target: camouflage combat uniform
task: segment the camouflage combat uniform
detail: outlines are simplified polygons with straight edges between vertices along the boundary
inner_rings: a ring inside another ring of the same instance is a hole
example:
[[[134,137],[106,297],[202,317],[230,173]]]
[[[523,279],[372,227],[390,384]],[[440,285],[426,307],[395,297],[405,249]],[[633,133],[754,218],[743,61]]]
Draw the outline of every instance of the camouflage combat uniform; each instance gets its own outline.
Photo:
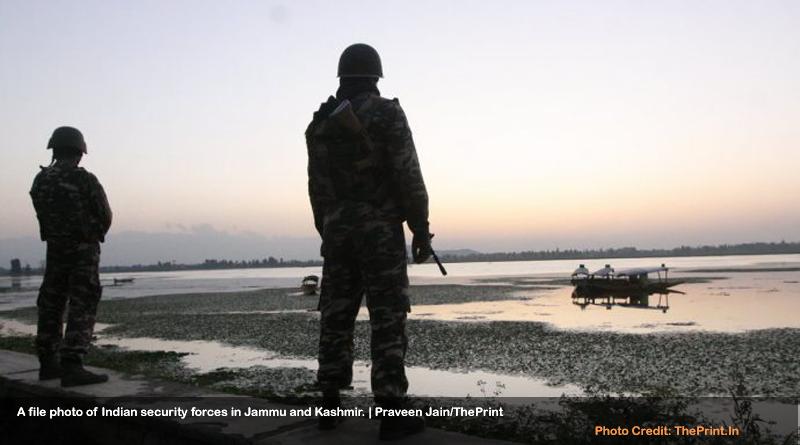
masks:
[[[345,133],[329,115],[340,102],[332,97],[321,106],[307,130],[309,192],[316,227],[323,240],[322,253],[324,260],[322,286],[320,299],[321,321],[318,380],[322,389],[339,389],[350,385],[352,378],[354,324],[364,293],[366,295],[371,327],[372,389],[376,399],[404,396],[408,386],[404,366],[407,345],[406,326],[409,304],[406,245],[402,223],[405,219],[413,233],[428,233],[428,197],[408,123],[398,101],[381,98],[374,90],[348,97],[356,114],[373,143],[378,161],[362,168],[358,163],[369,156],[369,150],[355,137]]]
[[[39,222],[41,238],[47,242],[46,270],[37,301],[38,311],[38,324],[36,342],[37,354],[41,357],[55,356],[60,349],[62,361],[79,363],[91,342],[97,308],[102,292],[98,272],[101,243],[111,224],[111,212],[104,190],[94,175],[79,167],[58,162],[50,167],[44,167],[36,177],[30,192]],[[62,341],[63,317],[68,306],[66,331]]]

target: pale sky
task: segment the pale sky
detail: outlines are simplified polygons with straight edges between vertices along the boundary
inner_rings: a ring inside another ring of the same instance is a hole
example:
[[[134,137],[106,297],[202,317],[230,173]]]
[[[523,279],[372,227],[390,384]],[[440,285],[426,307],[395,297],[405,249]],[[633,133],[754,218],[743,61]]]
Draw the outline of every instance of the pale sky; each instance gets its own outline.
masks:
[[[99,176],[116,214],[109,242],[121,231],[178,232],[206,224],[223,232],[306,238],[315,236],[307,194],[304,131],[313,111],[337,88],[336,65],[341,51],[351,43],[368,42],[382,54],[385,78],[378,84],[384,96],[399,98],[410,122],[430,196],[432,229],[441,248],[471,247],[486,251],[609,246],[667,247],[683,244],[800,240],[800,2],[794,1],[423,1],[72,1],[0,0],[0,118],[3,161],[0,165],[0,239],[38,235],[28,190],[39,165],[48,164],[47,140],[55,126],[74,125],[85,133],[89,152],[82,165]]]

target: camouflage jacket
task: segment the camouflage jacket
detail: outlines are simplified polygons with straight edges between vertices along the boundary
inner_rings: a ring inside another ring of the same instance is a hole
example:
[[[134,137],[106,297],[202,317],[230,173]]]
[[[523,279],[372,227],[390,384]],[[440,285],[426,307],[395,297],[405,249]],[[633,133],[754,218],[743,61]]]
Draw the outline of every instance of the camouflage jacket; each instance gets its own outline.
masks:
[[[65,240],[89,242],[103,241],[111,225],[112,213],[105,192],[96,177],[91,173],[80,167],[56,163],[50,167],[43,167],[34,180],[30,193],[39,223],[41,239],[46,241],[53,240]]]
[[[329,116],[340,103],[337,99],[330,97],[315,114],[305,133],[308,155],[308,190],[317,230],[322,236],[325,223],[334,220],[365,219],[406,220],[412,232],[428,231],[428,197],[411,132],[405,115],[398,101],[383,98],[373,93],[362,93],[350,99],[355,113],[373,144],[377,162],[371,168],[361,169],[357,165],[371,154],[355,136],[348,134]]]

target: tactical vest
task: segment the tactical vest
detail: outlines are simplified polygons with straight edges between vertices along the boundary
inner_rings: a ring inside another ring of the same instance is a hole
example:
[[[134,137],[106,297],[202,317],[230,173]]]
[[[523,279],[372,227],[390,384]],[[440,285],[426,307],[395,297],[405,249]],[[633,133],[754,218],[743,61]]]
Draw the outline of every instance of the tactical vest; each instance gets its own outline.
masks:
[[[91,241],[97,239],[92,223],[93,219],[85,205],[89,189],[86,185],[86,172],[80,168],[56,170],[53,166],[42,170],[36,180],[30,193],[33,201],[40,227],[41,240],[58,240]]]
[[[371,152],[358,136],[346,132],[329,114],[339,103],[331,98],[328,103],[323,105],[319,113],[322,114],[314,124],[311,135],[311,154],[321,168],[319,172],[328,177],[333,187],[333,199],[337,201],[346,200],[361,202],[381,203],[389,193],[389,183],[380,161],[365,166],[364,161],[370,157]],[[353,109],[365,132],[369,135],[369,126],[382,99],[375,96],[369,96],[365,98],[353,100]],[[380,151],[380,143],[374,143],[374,150]]]

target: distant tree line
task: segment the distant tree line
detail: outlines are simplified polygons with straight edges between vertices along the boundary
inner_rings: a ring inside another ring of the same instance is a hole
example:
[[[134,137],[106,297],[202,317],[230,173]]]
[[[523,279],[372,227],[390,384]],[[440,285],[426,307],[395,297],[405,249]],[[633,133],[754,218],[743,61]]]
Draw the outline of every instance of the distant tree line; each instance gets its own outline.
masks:
[[[100,266],[100,272],[143,272],[166,271],[201,270],[235,269],[262,268],[299,267],[321,266],[323,261],[317,260],[302,261],[298,260],[287,260],[270,256],[268,258],[252,260],[224,260],[208,259],[201,263],[191,263],[185,264],[172,261],[159,261],[153,264],[138,264],[123,266]],[[34,268],[27,264],[20,272],[12,260],[12,270],[0,268],[0,276],[17,275],[42,275],[44,271],[44,265]]]
[[[578,249],[485,253],[449,254],[443,253],[439,258],[444,262],[488,262],[554,260],[579,260],[590,259],[704,256],[783,254],[800,254],[800,242],[788,242],[782,241],[778,243],[763,243],[727,244],[712,246],[682,246],[670,249],[638,249],[634,247],[599,249]],[[163,271],[266,268],[322,266],[322,260],[287,260],[270,256],[266,258],[251,260],[228,260],[206,259],[203,263],[184,264],[173,261],[158,262],[154,264],[138,264],[127,266],[104,266],[99,269],[103,272],[140,272]],[[19,273],[19,267],[24,275],[43,274],[43,264],[36,268],[26,264],[23,268],[18,262],[12,265],[15,273]],[[5,276],[13,274],[11,270],[0,267],[0,275]]]
[[[559,260],[572,259],[576,260],[591,259],[619,258],[672,257],[697,256],[753,255],[772,254],[800,254],[800,242],[788,242],[782,241],[778,243],[767,243],[761,242],[755,243],[694,246],[682,246],[670,249],[638,249],[634,247],[599,249],[579,249],[509,252],[487,253],[473,253],[457,255],[440,254],[440,259],[445,262],[490,262],[513,261]]]
[[[99,269],[103,272],[138,272],[161,271],[192,270],[244,269],[253,268],[307,267],[312,266],[321,266],[322,262],[318,260],[309,260],[305,261],[297,260],[286,260],[269,256],[268,258],[249,260],[228,260],[206,259],[203,263],[187,264],[183,264],[172,261],[160,262],[145,265],[139,264],[128,266],[104,266]]]

